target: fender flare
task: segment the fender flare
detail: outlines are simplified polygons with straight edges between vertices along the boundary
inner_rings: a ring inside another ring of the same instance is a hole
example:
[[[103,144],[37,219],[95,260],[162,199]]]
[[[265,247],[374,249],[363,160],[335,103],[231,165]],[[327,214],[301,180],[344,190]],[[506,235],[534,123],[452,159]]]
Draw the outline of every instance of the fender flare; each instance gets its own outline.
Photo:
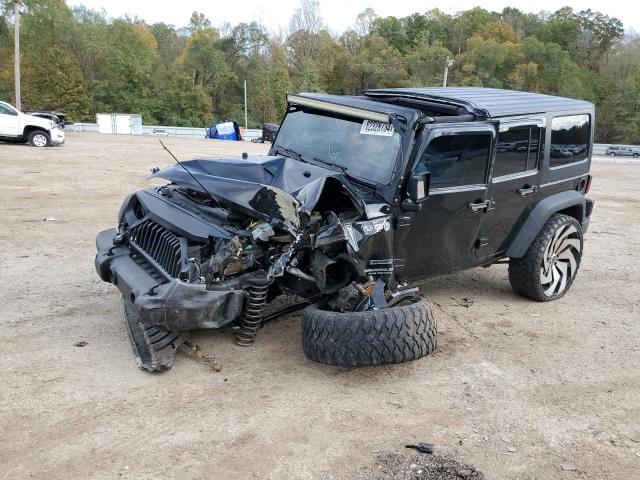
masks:
[[[540,201],[534,206],[509,247],[506,252],[506,257],[517,258],[524,256],[526,252],[550,216],[555,213],[571,207],[580,207],[580,212],[578,220],[581,224],[585,221],[585,205],[586,201],[583,193],[573,190],[558,193],[545,198]]]
[[[41,131],[46,133],[51,136],[51,132],[42,126],[27,125],[23,128],[22,135],[20,136],[26,140],[32,132],[37,131]]]

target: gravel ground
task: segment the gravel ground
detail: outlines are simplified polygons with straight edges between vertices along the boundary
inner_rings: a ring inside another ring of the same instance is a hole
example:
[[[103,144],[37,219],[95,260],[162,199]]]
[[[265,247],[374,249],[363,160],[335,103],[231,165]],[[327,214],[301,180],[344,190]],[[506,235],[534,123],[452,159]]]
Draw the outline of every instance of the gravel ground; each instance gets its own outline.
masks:
[[[640,477],[640,269],[637,257],[640,251],[640,164],[595,163],[592,193],[597,205],[586,241],[584,262],[570,293],[560,301],[539,305],[511,293],[504,265],[467,271],[423,283],[421,293],[435,304],[440,333],[438,353],[412,363],[368,369],[334,368],[306,361],[300,343],[299,314],[266,325],[253,348],[237,348],[229,332],[198,332],[191,336],[207,355],[215,355],[219,372],[181,353],[171,371],[153,376],[137,370],[124,327],[118,290],[98,280],[93,265],[95,233],[112,226],[124,195],[148,185],[148,170],[173,162],[153,138],[71,133],[63,147],[39,150],[20,145],[0,145],[0,173],[3,183],[0,236],[0,379],[0,478],[81,479],[233,478],[254,479],[461,478],[458,471],[478,469],[487,479],[634,479]],[[264,145],[168,138],[165,143],[182,159],[226,153],[264,152]],[[407,443],[433,442],[436,455],[429,457],[404,448]]]

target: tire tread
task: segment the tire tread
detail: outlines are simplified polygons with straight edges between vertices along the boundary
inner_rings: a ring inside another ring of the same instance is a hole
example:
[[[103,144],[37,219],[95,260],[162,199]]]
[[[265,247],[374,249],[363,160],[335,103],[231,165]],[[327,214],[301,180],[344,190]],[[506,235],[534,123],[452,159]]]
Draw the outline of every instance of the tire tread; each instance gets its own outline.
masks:
[[[435,351],[437,344],[437,328],[432,306],[423,300],[407,305],[366,312],[354,312],[342,313],[322,310],[313,305],[305,310],[302,322],[302,339],[304,354],[311,360],[325,364],[341,366],[371,366],[407,362],[421,358]]]

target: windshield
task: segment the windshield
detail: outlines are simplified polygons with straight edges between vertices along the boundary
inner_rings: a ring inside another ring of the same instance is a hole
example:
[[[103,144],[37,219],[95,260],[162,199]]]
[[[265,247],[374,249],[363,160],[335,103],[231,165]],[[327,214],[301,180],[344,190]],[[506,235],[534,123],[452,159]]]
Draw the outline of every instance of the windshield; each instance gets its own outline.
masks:
[[[401,145],[401,135],[394,131],[392,126],[383,123],[340,116],[326,112],[297,110],[289,112],[279,130],[275,147],[282,147],[297,153],[306,161],[313,160],[329,164],[343,170],[345,174],[365,181],[386,184],[390,181]]]

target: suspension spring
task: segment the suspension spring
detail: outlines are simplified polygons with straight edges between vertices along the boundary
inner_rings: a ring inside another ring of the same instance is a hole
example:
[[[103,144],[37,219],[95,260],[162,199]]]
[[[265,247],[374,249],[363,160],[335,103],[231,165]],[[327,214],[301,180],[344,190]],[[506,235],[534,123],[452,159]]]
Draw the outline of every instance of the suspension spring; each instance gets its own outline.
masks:
[[[248,295],[246,304],[240,324],[240,329],[236,338],[236,342],[239,346],[250,347],[254,342],[262,322],[263,313],[266,303],[269,285],[253,285],[248,288]]]

